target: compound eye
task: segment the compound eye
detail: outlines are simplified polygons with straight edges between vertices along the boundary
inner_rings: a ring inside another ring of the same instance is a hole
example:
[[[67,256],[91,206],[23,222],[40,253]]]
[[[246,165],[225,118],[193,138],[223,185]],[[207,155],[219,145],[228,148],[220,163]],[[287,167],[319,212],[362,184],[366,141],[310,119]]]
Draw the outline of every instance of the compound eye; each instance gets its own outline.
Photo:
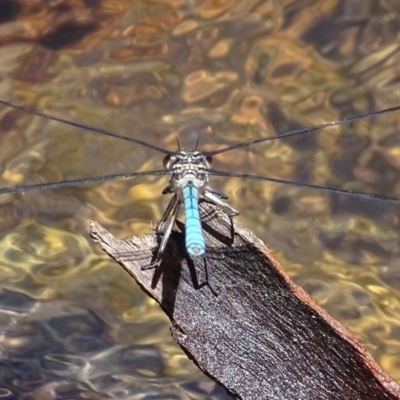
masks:
[[[165,169],[169,168],[169,164],[171,159],[171,155],[166,155],[163,159],[163,165]]]
[[[212,166],[212,158],[213,157],[210,156],[206,157],[206,161],[207,165],[208,168]]]

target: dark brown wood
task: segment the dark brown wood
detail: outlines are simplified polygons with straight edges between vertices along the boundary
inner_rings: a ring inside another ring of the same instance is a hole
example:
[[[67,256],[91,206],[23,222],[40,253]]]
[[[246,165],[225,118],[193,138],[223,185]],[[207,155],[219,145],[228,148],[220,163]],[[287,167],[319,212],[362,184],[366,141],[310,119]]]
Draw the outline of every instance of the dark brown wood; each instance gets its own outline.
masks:
[[[221,212],[209,204],[202,204],[201,209],[203,224],[207,242],[207,254],[203,262],[193,263],[186,257],[183,234],[174,231],[169,242],[165,260],[157,270],[142,271],[141,267],[149,264],[156,245],[154,232],[142,239],[134,237],[127,240],[118,240],[96,222],[89,222],[91,235],[96,242],[130,274],[149,295],[158,301],[171,320],[173,337],[193,361],[206,373],[224,386],[237,398],[258,400],[263,399],[291,400],[309,399],[400,399],[400,387],[376,362],[346,329],[312,301],[308,294],[289,279],[266,246],[250,232],[237,223],[233,223]]]

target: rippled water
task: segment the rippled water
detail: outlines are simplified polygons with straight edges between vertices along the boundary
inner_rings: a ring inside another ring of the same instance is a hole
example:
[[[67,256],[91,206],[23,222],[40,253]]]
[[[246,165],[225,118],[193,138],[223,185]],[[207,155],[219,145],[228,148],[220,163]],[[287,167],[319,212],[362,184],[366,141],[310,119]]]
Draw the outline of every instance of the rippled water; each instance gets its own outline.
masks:
[[[399,7],[396,1],[181,1],[104,1],[17,2],[11,0],[0,2],[0,98],[67,118],[109,129],[175,150],[175,133],[186,147],[194,144],[200,131],[200,145],[205,150],[298,127],[312,125],[400,104],[399,71]],[[169,337],[168,322],[157,306],[145,297],[126,273],[92,244],[86,232],[86,219],[96,219],[120,238],[147,232],[150,222],[159,220],[166,201],[160,194],[166,183],[163,179],[143,178],[0,197],[0,304],[2,368],[0,398],[12,398],[12,393],[29,398],[98,398],[227,399],[225,392],[197,370]],[[233,179],[213,179],[213,185],[230,195],[230,203],[241,212],[240,221],[259,236],[271,247],[288,273],[326,309],[349,328],[389,373],[400,382],[400,322],[399,207],[271,184]],[[398,113],[298,138],[291,138],[220,155],[215,161],[218,168],[400,197]],[[0,110],[0,146],[1,186],[52,181],[161,167],[161,156],[153,151],[4,108]]]

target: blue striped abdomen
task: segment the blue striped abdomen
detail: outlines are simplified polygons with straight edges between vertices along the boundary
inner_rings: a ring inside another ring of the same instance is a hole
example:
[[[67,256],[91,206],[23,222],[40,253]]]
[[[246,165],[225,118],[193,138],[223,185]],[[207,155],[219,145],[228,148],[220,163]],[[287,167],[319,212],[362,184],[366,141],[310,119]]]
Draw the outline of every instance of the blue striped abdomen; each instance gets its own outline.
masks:
[[[198,188],[191,186],[186,186],[183,190],[185,221],[185,235],[186,249],[190,258],[195,259],[204,255],[205,251],[205,243],[202,231],[198,203]]]

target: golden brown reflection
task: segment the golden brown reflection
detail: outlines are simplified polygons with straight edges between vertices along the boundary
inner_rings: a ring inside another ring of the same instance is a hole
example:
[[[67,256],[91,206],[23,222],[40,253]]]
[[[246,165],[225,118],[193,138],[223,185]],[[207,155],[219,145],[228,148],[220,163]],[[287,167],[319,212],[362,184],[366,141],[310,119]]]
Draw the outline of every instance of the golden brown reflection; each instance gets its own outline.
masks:
[[[224,145],[270,135],[400,104],[398,45],[399,11],[395,2],[377,1],[371,9],[368,2],[343,2],[328,0],[309,3],[265,1],[63,1],[53,2],[0,2],[0,98],[138,138],[174,150],[176,133],[185,148],[195,143],[200,133],[201,149],[212,150]],[[120,237],[146,233],[150,222],[159,220],[166,201],[160,194],[166,181],[153,177],[0,197],[0,271],[1,275],[0,316],[5,333],[1,345],[5,357],[20,363],[9,371],[16,392],[30,390],[38,398],[49,389],[78,399],[78,385],[85,385],[79,396],[107,395],[126,399],[134,393],[162,393],[166,398],[227,399],[225,392],[202,375],[171,341],[166,320],[155,304],[147,299],[126,274],[92,245],[86,233],[85,219],[94,218]],[[255,181],[213,178],[213,185],[230,195],[231,204],[241,212],[240,221],[265,240],[292,277],[335,317],[349,327],[387,371],[400,381],[400,340],[399,207]],[[320,132],[221,154],[215,161],[216,168],[400,197],[398,113]],[[1,186],[46,182],[162,167],[162,156],[149,150],[4,108],[0,110],[0,148]]]

